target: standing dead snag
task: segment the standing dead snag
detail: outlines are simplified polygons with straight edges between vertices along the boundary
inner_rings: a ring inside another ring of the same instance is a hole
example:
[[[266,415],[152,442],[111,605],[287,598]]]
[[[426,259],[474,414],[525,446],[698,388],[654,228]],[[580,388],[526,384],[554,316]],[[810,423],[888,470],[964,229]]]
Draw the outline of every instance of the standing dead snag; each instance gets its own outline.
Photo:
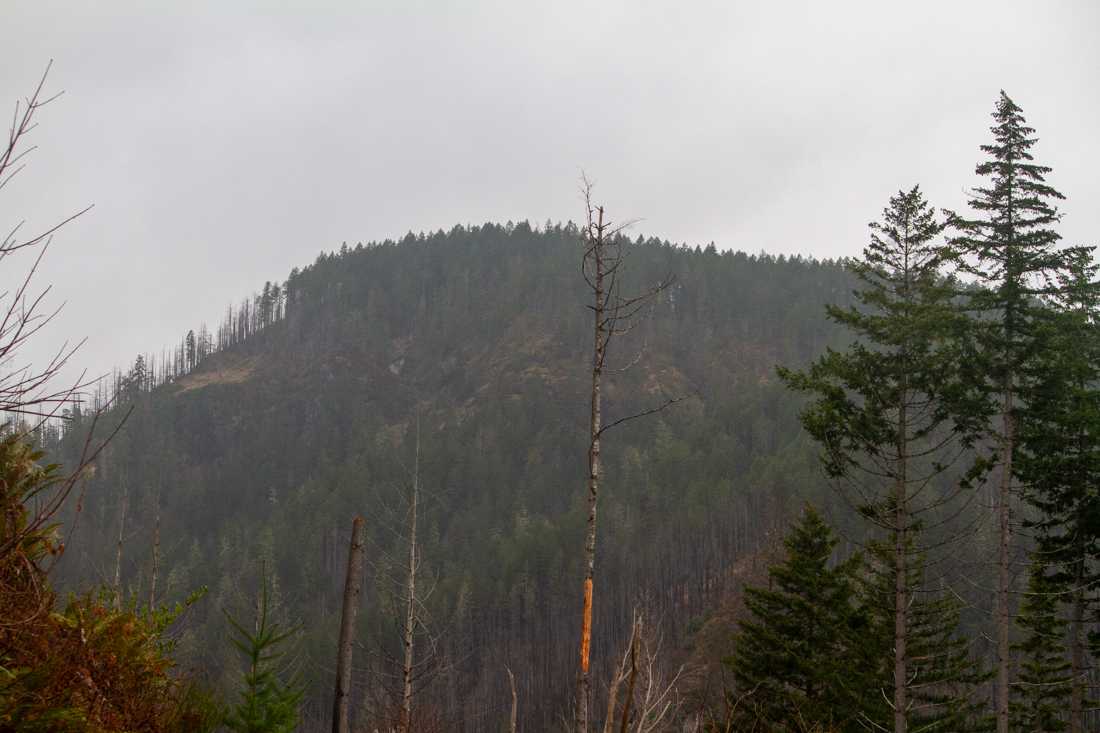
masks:
[[[361,516],[356,516],[353,522],[343,602],[337,663],[336,686],[334,700],[332,732],[337,733],[349,733],[349,699],[351,683],[352,657],[355,623],[358,611],[363,571],[364,521]]]
[[[128,489],[124,483],[120,506],[119,530],[116,548],[116,560],[115,564],[113,586],[115,610],[121,610],[122,606],[122,597],[123,593],[121,576],[122,570],[122,563],[123,549],[125,534],[125,523],[128,504]]]
[[[378,523],[383,530],[391,533],[396,541],[392,552],[379,548],[376,561],[380,579],[385,587],[382,604],[395,615],[397,650],[380,644],[376,661],[370,674],[373,681],[366,690],[374,726],[387,733],[426,733],[444,729],[430,699],[422,701],[421,694],[444,669],[443,655],[438,634],[433,633],[427,604],[433,593],[435,581],[431,574],[424,575],[420,525],[427,505],[420,479],[420,423],[418,415],[416,422],[415,455],[410,474],[411,482],[407,495],[401,496],[404,506],[384,508]]]
[[[104,439],[96,433],[107,404],[91,412],[90,424],[77,459],[69,464],[67,475],[45,469],[37,481],[8,485],[0,495],[0,614],[14,639],[28,638],[24,632],[35,628],[52,609],[55,597],[46,578],[64,552],[80,512],[85,480],[94,470],[93,463],[129,415]],[[83,376],[58,388],[58,378],[82,342],[61,345],[44,364],[27,362],[24,349],[61,309],[48,309],[49,286],[38,289],[33,280],[55,233],[92,207],[88,207],[42,229],[27,233],[22,221],[7,222],[0,236],[0,267],[12,268],[21,253],[31,255],[24,275],[11,277],[12,288],[0,294],[0,407],[1,421],[25,438],[34,430],[33,418],[45,419],[65,415],[66,408],[80,406],[81,390],[90,385]],[[22,170],[35,146],[27,140],[37,125],[37,113],[60,95],[44,93],[49,70],[48,66],[30,95],[15,102],[6,139],[0,139],[0,193]],[[74,516],[64,537],[52,530],[65,503],[75,491],[77,497]],[[10,440],[7,448],[29,454],[29,442],[20,447]],[[35,459],[27,458],[28,471]]]
[[[597,504],[601,474],[601,438],[607,430],[625,422],[660,411],[677,402],[679,398],[668,399],[656,407],[603,424],[602,407],[602,382],[609,348],[614,338],[627,333],[637,324],[637,317],[672,281],[670,276],[636,295],[624,296],[620,291],[625,239],[620,233],[631,223],[614,226],[605,216],[604,208],[593,203],[591,195],[593,185],[584,177],[582,189],[586,210],[586,222],[582,236],[583,248],[582,273],[592,293],[593,303],[587,306],[593,313],[593,351],[591,379],[587,496],[588,514],[584,550],[584,577],[579,669],[577,681],[574,722],[575,733],[587,733],[589,722],[589,703],[591,684],[589,668],[592,637],[592,614],[595,553]]]
[[[85,374],[59,388],[57,380],[83,342],[62,344],[43,366],[24,361],[22,348],[53,320],[61,308],[47,309],[51,285],[36,290],[34,279],[56,232],[92,208],[88,206],[51,225],[27,234],[22,221],[4,224],[6,233],[0,232],[0,266],[11,266],[21,253],[32,254],[24,276],[14,278],[13,287],[0,295],[0,364],[4,367],[0,376],[0,413],[4,413],[3,421],[24,431],[27,427],[18,421],[29,417],[44,420],[64,414],[66,408],[79,405],[82,390],[94,383],[85,380]],[[21,555],[26,542],[52,525],[67,500],[91,469],[94,461],[128,416],[128,412],[105,440],[95,436],[100,417],[110,405],[102,405],[92,413],[91,425],[78,459],[67,475],[54,478],[36,494],[34,502],[26,504],[27,516],[0,534],[0,564]],[[44,92],[52,61],[30,95],[15,103],[6,140],[0,140],[0,193],[23,171],[28,155],[36,149],[27,140],[37,126],[37,113],[61,95]],[[46,609],[44,590],[36,583],[37,603],[40,610]],[[61,555],[64,548],[63,542],[47,564],[46,573]]]
[[[659,668],[661,640],[646,633],[645,617],[635,609],[631,635],[621,661],[615,669],[609,687],[608,700],[603,733],[650,733],[663,729],[680,705],[676,690],[683,671],[683,666],[668,678],[661,675]],[[619,716],[619,725],[615,726],[616,710],[620,696],[619,691],[624,682],[626,686],[622,699],[622,710]]]
[[[158,489],[155,501],[155,512],[154,527],[152,549],[152,563],[149,598],[149,609],[155,609],[157,584],[159,567],[160,545],[160,493]]]
[[[416,578],[419,561],[417,547],[417,516],[419,493],[419,419],[417,429],[416,455],[414,469],[410,520],[408,570],[406,589],[406,615],[403,636],[404,659],[402,671],[402,698],[399,721],[399,733],[410,733],[412,714],[414,663],[414,641],[416,625]]]
[[[509,729],[510,733],[517,733],[518,698],[516,688],[514,675],[508,666],[504,666],[509,677],[511,692],[511,712]]]
[[[49,417],[59,414],[62,408],[77,401],[80,389],[89,386],[83,375],[72,385],[58,390],[53,384],[82,342],[62,345],[43,368],[14,363],[22,346],[52,320],[61,308],[44,312],[49,285],[36,294],[32,288],[32,281],[51,243],[53,234],[93,207],[88,207],[37,233],[22,237],[23,222],[18,222],[4,235],[0,235],[0,263],[25,249],[38,250],[25,276],[18,281],[14,289],[0,295],[0,362],[6,366],[0,380],[0,412],[15,413],[24,416]],[[24,100],[16,103],[6,142],[0,142],[0,191],[24,168],[26,158],[36,147],[26,144],[26,139],[37,125],[36,113],[61,95],[44,96],[44,87],[50,69],[49,64],[32,95]]]

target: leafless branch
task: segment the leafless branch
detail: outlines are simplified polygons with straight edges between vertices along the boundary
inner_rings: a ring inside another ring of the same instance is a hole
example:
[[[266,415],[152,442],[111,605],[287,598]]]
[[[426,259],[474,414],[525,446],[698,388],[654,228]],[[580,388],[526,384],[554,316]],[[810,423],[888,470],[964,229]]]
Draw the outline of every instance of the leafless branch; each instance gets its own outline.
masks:
[[[668,398],[664,402],[657,406],[631,415],[620,418],[609,423],[601,428],[598,434],[601,436],[610,429],[627,422],[658,413],[678,403],[683,401],[688,398],[681,396]]]

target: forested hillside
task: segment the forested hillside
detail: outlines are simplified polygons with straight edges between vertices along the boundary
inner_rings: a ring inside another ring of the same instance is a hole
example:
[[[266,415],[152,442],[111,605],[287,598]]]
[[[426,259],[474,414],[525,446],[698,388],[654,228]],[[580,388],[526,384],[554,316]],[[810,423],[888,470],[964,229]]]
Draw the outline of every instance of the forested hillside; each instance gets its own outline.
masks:
[[[1095,94],[1100,3],[944,3],[901,15],[887,3],[468,4],[410,3],[272,4],[260,15],[238,4],[74,8],[47,0],[8,11],[0,89],[9,101],[7,140],[0,140],[0,428],[0,733],[1086,733],[1100,730],[1100,223]]]
[[[156,366],[145,357],[116,379],[117,401],[103,420],[126,422],[86,481],[69,546],[55,576],[74,587],[119,581],[126,595],[172,602],[205,585],[210,591],[184,618],[178,656],[228,694],[239,676],[223,613],[250,610],[266,573],[279,619],[304,626],[293,663],[307,681],[306,730],[321,730],[329,714],[347,543],[354,514],[364,515],[369,539],[352,708],[362,724],[391,717],[403,609],[400,586],[411,485],[417,472],[423,623],[418,625],[418,730],[499,731],[511,702],[506,665],[515,674],[522,730],[548,730],[569,713],[578,629],[591,332],[579,231],[574,225],[533,227],[526,223],[467,227],[328,252],[228,315],[213,337],[198,328]],[[618,427],[606,440],[593,643],[594,679],[607,681],[611,659],[630,633],[632,607],[642,608],[664,635],[663,665],[683,662],[694,632],[730,588],[730,570],[784,528],[808,496],[830,507],[815,448],[799,427],[800,399],[774,377],[777,362],[796,367],[849,338],[825,319],[824,303],[849,304],[853,279],[838,263],[691,248],[640,237],[627,246],[626,279],[640,288],[671,274],[676,278],[610,356],[604,408],[608,421],[679,396],[685,398],[657,415]],[[78,411],[63,433],[47,436],[62,463],[74,461],[90,421]]]

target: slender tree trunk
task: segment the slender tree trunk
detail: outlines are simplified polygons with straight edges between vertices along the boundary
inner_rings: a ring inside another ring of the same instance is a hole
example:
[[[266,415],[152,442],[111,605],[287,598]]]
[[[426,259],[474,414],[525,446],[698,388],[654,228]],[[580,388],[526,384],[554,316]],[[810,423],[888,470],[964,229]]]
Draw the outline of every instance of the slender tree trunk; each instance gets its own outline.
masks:
[[[354,641],[354,633],[362,582],[364,541],[364,519],[360,516],[356,516],[353,521],[343,600],[336,670],[336,684],[334,698],[332,733],[349,733],[349,702],[352,678],[352,656]]]
[[[606,712],[604,719],[603,733],[614,733],[616,713],[620,687],[624,681],[629,681],[628,691],[624,701],[624,711],[621,722],[623,726],[628,725],[629,714],[632,706],[635,677],[637,670],[637,640],[641,627],[640,619],[635,608],[632,626],[632,633],[622,659],[615,668],[608,689],[608,698]]]
[[[1084,567],[1085,557],[1083,552],[1078,552],[1075,559],[1073,606],[1070,631],[1071,635],[1071,669],[1073,680],[1071,691],[1070,733],[1084,733],[1084,704],[1085,690],[1088,680],[1088,671],[1085,667],[1084,640],[1085,610]]]
[[[663,291],[672,281],[671,277],[638,294],[625,296],[620,292],[618,271],[623,263],[621,243],[617,238],[623,227],[612,228],[602,206],[593,206],[590,195],[592,185],[585,179],[584,195],[586,206],[585,252],[582,261],[582,273],[593,295],[592,304],[588,306],[593,312],[593,341],[590,406],[587,495],[588,512],[583,555],[584,579],[579,668],[575,696],[574,733],[588,733],[590,722],[591,689],[590,658],[593,637],[592,626],[597,510],[601,476],[601,437],[604,431],[622,423],[659,412],[680,399],[671,399],[656,407],[603,424],[602,415],[602,375],[611,338],[628,332],[643,305]]]
[[[638,637],[641,632],[640,620],[635,620],[630,649],[630,660],[631,664],[626,693],[624,700],[621,720],[620,733],[628,733],[634,699],[634,695],[637,679],[638,668],[637,663],[637,653]]]
[[[406,616],[403,636],[404,658],[402,674],[403,685],[399,724],[399,733],[411,733],[414,661],[414,641],[416,617],[417,526],[418,494],[419,426],[418,427],[411,510],[408,569],[406,588]]]
[[[593,258],[595,270],[593,279],[594,291],[594,314],[592,378],[590,400],[590,438],[588,456],[588,513],[584,552],[584,571],[582,625],[580,648],[580,663],[576,693],[575,733],[587,733],[589,724],[589,703],[591,687],[589,669],[591,641],[594,567],[595,560],[597,505],[600,476],[600,442],[602,397],[601,386],[605,344],[605,322],[604,263],[602,250],[603,208],[598,208],[597,239],[593,244],[594,250]]]
[[[902,403],[899,412],[899,471],[895,500],[895,558],[894,699],[894,733],[907,733],[908,701],[907,641],[909,593],[907,571],[907,513],[907,423],[906,396],[903,389]]]
[[[1011,624],[1009,598],[1011,578],[1010,571],[1010,545],[1011,533],[1010,502],[1015,434],[1014,418],[1012,412],[1014,405],[1014,395],[1011,387],[1012,379],[1011,373],[1007,379],[1003,402],[1003,427],[1002,470],[998,498],[998,512],[999,534],[997,600],[996,606],[997,646],[996,723],[998,733],[1009,733],[1010,642],[1009,637]]]
[[[120,610],[122,605],[122,593],[121,570],[124,538],[125,522],[128,504],[128,491],[124,489],[120,507],[119,533],[116,548],[116,559],[114,580],[115,602],[116,610]]]
[[[606,712],[604,719],[603,733],[614,733],[614,723],[619,694],[619,689],[627,674],[626,665],[627,658],[625,655],[622,662],[616,666],[612,675],[608,689]],[[628,646],[627,655],[633,649],[633,636],[629,648]]]
[[[909,442],[908,427],[909,373],[903,373],[898,407],[897,442],[898,467],[894,501],[895,618],[894,641],[894,733],[907,733],[909,699],[908,660],[908,609],[910,593],[907,561],[908,549],[908,452]],[[912,292],[910,286],[910,229],[907,221],[904,232],[903,286],[901,294],[907,302],[912,302]],[[902,354],[907,365],[910,352],[907,342],[902,344]]]
[[[506,666],[505,668],[509,676],[512,702],[511,707],[510,723],[509,728],[510,733],[517,733],[518,700],[514,676],[510,668]]]
[[[155,607],[156,599],[156,589],[158,577],[159,563],[160,525],[159,496],[158,496],[154,527],[154,532],[152,554],[152,566],[150,588],[149,604],[150,610]]]
[[[613,674],[608,688],[608,697],[603,729],[603,733],[614,733],[614,723],[615,715],[618,699],[618,693],[619,687],[622,683],[625,670],[620,665]]]

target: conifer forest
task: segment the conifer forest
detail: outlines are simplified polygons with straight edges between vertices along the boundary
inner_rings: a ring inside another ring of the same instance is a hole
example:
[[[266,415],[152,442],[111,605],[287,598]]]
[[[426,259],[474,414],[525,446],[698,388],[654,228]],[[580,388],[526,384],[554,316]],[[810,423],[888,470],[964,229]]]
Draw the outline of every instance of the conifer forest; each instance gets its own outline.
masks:
[[[76,92],[63,65],[41,63],[23,86],[0,89],[13,114],[0,150],[0,278],[0,732],[601,733],[1081,733],[1100,730],[1100,265],[1094,245],[1066,232],[1068,216],[1097,209],[1063,182],[1062,167],[1093,170],[1097,149],[1052,139],[1038,122],[1064,115],[1037,92],[951,82],[981,102],[958,123],[973,137],[936,143],[953,155],[930,187],[918,178],[929,166],[890,163],[909,138],[890,118],[930,114],[899,98],[879,109],[888,193],[876,200],[853,187],[841,215],[859,235],[836,250],[808,240],[773,254],[748,238],[681,243],[654,233],[602,169],[612,158],[580,161],[560,184],[573,208],[542,222],[519,216],[393,235],[306,243],[313,255],[269,279],[239,281],[236,299],[215,318],[202,282],[188,282],[187,325],[115,357],[107,374],[82,360],[99,333],[156,313],[154,302],[136,303],[89,333],[61,333],[68,245],[104,207],[69,206],[69,182],[30,177],[47,144],[40,136]],[[54,218],[26,223],[8,186],[32,186]],[[283,141],[283,163],[324,148],[325,117],[305,140]],[[654,202],[710,220],[668,180]],[[767,215],[814,227],[815,212],[772,208]],[[189,210],[216,241],[217,217]]]

